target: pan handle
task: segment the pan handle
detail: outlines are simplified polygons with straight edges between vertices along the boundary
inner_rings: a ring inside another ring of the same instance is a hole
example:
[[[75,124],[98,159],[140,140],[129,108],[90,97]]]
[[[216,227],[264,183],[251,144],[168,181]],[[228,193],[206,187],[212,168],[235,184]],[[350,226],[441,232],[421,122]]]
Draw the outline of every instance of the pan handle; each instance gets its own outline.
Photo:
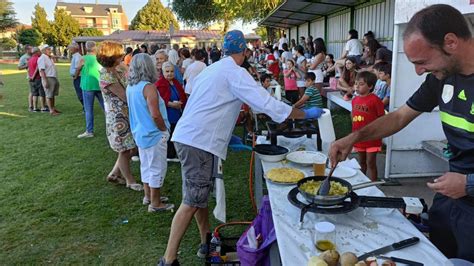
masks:
[[[380,185],[385,183],[385,181],[381,180],[382,181],[377,181],[373,182],[371,181],[362,183],[355,185],[352,186],[352,190],[355,190],[360,189],[377,185]]]

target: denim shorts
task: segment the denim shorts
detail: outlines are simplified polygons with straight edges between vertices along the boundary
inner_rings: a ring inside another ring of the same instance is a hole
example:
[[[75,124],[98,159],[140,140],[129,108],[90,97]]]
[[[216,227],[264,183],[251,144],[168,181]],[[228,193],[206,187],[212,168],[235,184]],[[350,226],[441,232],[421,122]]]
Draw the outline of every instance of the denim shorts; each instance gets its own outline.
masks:
[[[176,142],[174,143],[178,157],[181,163],[182,177],[182,203],[183,203],[191,207],[202,208],[206,208],[208,205],[208,199],[213,186],[214,155],[210,153],[194,147]]]

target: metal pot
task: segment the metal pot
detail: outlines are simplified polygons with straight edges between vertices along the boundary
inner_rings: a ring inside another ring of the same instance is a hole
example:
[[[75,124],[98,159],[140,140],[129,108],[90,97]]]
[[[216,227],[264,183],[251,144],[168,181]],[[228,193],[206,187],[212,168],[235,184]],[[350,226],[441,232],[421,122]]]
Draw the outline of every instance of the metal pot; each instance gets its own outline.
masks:
[[[271,162],[277,162],[282,160],[286,158],[286,155],[289,151],[289,149],[281,146],[269,144],[257,144],[253,149],[259,156],[262,161]]]
[[[327,176],[312,176],[301,179],[299,182],[298,180],[297,186],[299,191],[304,197],[308,202],[313,203],[320,205],[327,206],[331,206],[339,204],[345,200],[350,195],[353,190],[355,190],[368,187],[385,183],[386,181],[366,182],[352,186],[352,184],[345,180],[340,178],[335,177],[331,177],[331,182],[338,182],[349,190],[345,194],[341,195],[328,196],[314,195],[306,192],[301,189],[301,185],[308,181],[312,180],[317,181],[323,181]]]

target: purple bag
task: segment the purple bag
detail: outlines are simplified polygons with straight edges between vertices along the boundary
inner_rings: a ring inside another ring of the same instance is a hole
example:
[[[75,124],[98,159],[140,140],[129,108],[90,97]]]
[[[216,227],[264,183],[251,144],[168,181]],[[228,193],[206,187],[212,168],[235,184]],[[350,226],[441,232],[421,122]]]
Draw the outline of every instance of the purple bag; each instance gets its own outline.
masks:
[[[247,266],[248,265],[257,265],[270,266],[270,261],[269,252],[271,244],[276,240],[276,238],[272,216],[271,208],[268,196],[264,196],[262,201],[262,205],[259,212],[257,216],[253,221],[249,228],[244,232],[240,238],[237,243],[237,253],[241,263],[241,265]],[[260,233],[263,239],[261,243],[257,249],[249,248],[247,236],[248,231],[253,225],[257,237]]]

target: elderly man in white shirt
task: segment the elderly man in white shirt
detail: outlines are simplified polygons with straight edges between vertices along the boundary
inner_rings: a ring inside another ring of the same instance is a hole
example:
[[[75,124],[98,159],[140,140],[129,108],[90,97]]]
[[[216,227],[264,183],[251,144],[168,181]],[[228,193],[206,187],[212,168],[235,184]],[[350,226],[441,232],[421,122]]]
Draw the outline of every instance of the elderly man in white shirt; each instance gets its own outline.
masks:
[[[198,75],[200,73],[206,68],[206,64],[204,62],[205,58],[203,50],[197,50],[194,56],[195,60],[192,64],[187,67],[184,74],[184,80],[186,81],[185,90],[186,95],[190,95],[192,91],[193,84],[195,79]]]
[[[61,112],[55,108],[55,96],[57,96],[59,92],[59,82],[57,78],[57,72],[55,64],[51,57],[52,47],[48,45],[44,45],[40,47],[42,54],[38,60],[38,67],[40,75],[42,80],[42,84],[44,89],[47,103],[51,115],[55,116],[60,114]]]
[[[178,52],[179,48],[179,45],[177,44],[173,44],[173,49],[171,49],[168,53],[168,61],[172,63],[172,64],[176,66],[178,62],[179,58]]]
[[[206,236],[210,231],[208,212],[208,198],[213,185],[213,177],[216,172],[219,159],[226,160],[227,147],[230,140],[241,105],[245,103],[259,113],[267,113],[275,122],[282,122],[289,118],[294,118],[298,119],[319,117],[322,113],[322,109],[314,108],[303,111],[292,107],[275,99],[255,81],[245,69],[239,66],[244,62],[246,45],[244,36],[241,31],[235,30],[227,33],[224,38],[223,49],[226,57],[209,66],[200,73],[194,81],[193,90],[182,116],[178,122],[172,138],[174,142],[182,167],[183,189],[183,197],[182,202],[173,219],[166,252],[159,262],[160,266],[173,265],[179,265],[177,254],[180,242],[188,227],[193,217],[195,217],[200,231],[201,243],[198,253],[198,257],[205,257],[207,251]]]
[[[73,86],[75,90],[76,94],[76,95],[82,106],[84,111],[83,97],[82,90],[80,86],[81,77],[80,76],[81,68],[79,63],[80,63],[82,57],[79,51],[79,46],[77,43],[73,42],[68,47],[72,55],[71,54],[70,76],[72,77],[73,81]]]

